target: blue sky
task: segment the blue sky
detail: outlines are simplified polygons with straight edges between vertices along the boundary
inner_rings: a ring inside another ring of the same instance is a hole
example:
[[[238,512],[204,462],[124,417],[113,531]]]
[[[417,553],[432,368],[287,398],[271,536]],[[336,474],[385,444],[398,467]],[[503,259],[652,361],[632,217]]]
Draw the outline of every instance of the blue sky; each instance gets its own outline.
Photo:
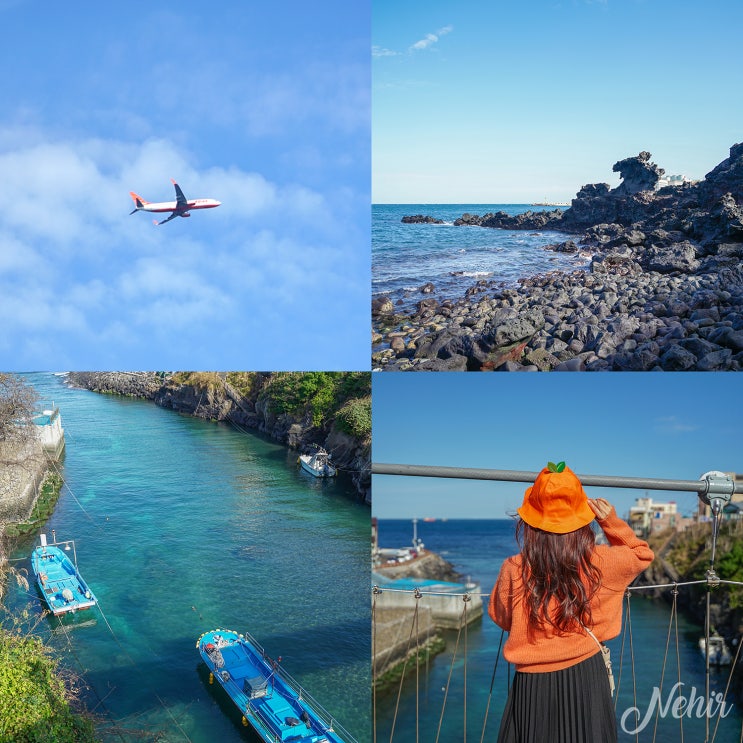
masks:
[[[710,470],[743,472],[738,415],[743,403],[743,376],[736,374],[677,373],[537,374],[389,374],[373,374],[373,462],[537,471],[551,461],[565,461],[575,473],[694,480]],[[504,518],[522,504],[525,484],[377,475],[373,476],[373,514],[381,518]],[[588,497],[606,497],[624,514],[644,491],[592,487]],[[691,512],[698,501],[693,493],[649,492],[656,501],[676,500],[682,513]]]
[[[369,4],[325,0],[320,3],[199,3],[187,0],[177,3],[52,4],[42,10],[29,0],[0,0],[0,200],[0,369],[162,368],[327,369],[368,368],[370,103]],[[223,206],[154,228],[149,215],[131,212],[130,189],[150,201],[174,200],[170,178],[176,178],[188,198],[218,198]]]
[[[647,150],[666,172],[700,178],[728,156],[730,146],[742,140],[743,97],[738,94],[743,63],[739,50],[739,31],[743,23],[743,5],[737,0],[541,0],[514,2],[430,0],[376,0],[373,4],[372,35],[372,70],[373,202],[378,203],[522,203],[545,199],[567,201],[586,183],[620,182],[610,168],[619,160]]]

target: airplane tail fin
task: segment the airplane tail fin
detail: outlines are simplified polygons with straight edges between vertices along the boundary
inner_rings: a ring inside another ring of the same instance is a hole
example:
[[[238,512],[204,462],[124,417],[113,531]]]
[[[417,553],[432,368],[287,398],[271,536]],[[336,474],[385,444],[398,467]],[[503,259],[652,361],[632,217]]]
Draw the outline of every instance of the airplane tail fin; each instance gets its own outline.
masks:
[[[130,214],[134,213],[150,202],[145,200],[134,192],[130,192],[130,195],[135,204],[135,208]]]

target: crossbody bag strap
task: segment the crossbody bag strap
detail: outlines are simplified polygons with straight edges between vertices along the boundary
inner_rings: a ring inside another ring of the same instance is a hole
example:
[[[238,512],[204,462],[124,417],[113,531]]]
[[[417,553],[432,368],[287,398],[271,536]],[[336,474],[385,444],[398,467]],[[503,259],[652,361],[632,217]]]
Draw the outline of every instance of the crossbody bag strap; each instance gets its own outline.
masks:
[[[600,642],[592,631],[583,625],[586,632],[594,641],[600,649],[607,672],[609,683],[612,698],[615,690],[615,684],[612,670],[612,666],[610,656],[610,650],[606,644]]]

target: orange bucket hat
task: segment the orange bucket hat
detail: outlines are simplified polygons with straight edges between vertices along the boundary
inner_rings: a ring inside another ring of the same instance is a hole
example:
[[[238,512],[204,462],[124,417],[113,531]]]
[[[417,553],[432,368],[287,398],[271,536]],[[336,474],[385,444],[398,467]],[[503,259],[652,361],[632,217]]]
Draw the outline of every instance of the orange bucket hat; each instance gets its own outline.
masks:
[[[595,515],[588,504],[586,494],[578,478],[562,461],[557,466],[551,463],[540,472],[533,486],[526,489],[523,504],[517,511],[521,518],[530,526],[548,532],[563,534],[577,530],[594,520]]]

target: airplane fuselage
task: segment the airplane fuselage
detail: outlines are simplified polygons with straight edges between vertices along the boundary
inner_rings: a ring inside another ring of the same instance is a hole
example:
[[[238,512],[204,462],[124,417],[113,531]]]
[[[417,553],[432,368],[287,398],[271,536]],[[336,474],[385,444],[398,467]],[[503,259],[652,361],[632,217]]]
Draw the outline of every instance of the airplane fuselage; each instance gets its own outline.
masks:
[[[171,212],[170,216],[159,222],[155,221],[156,225],[163,224],[176,217],[190,217],[190,210],[212,208],[222,205],[220,201],[213,199],[186,199],[182,191],[176,181],[171,178],[176,194],[176,200],[168,202],[149,202],[144,199],[134,192],[130,192],[130,196],[134,202],[135,207],[131,214],[138,211],[155,212]]]
[[[138,210],[150,212],[174,212],[189,211],[193,209],[213,208],[221,205],[220,201],[213,199],[193,199],[188,201],[185,206],[179,206],[177,201],[148,203],[142,205]]]

